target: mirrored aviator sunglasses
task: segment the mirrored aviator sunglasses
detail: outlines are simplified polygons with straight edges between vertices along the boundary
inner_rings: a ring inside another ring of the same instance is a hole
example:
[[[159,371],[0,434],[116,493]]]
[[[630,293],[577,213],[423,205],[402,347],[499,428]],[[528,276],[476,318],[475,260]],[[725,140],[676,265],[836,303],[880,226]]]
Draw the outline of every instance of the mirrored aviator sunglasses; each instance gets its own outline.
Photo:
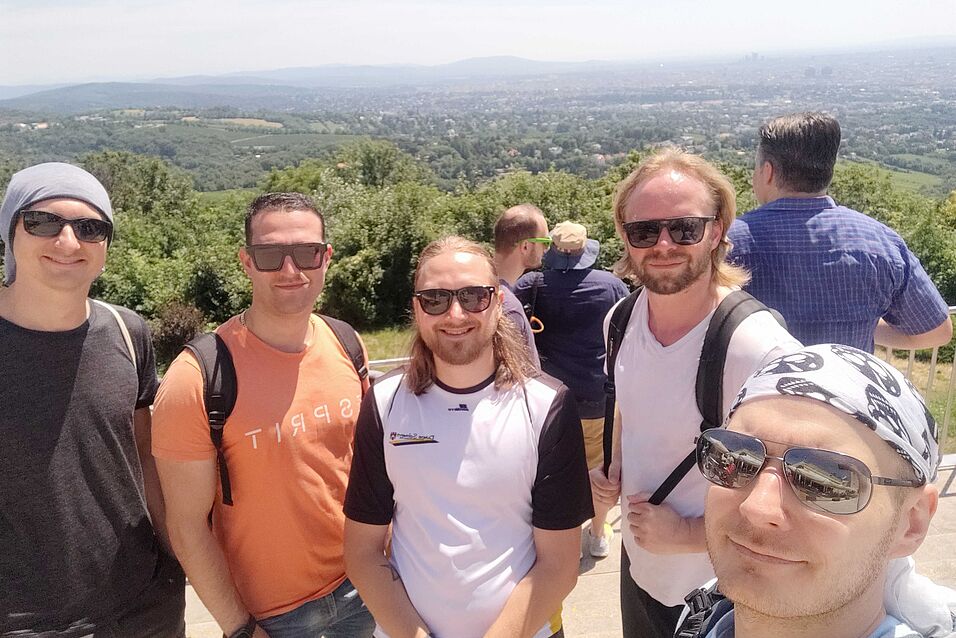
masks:
[[[300,270],[314,270],[322,267],[328,247],[328,243],[300,243],[298,244],[269,244],[249,245],[245,247],[252,260],[256,270],[263,272],[273,272],[281,269],[286,256],[290,256],[295,266]]]
[[[490,286],[469,286],[454,290],[437,288],[417,291],[413,295],[418,301],[423,312],[435,316],[444,314],[450,309],[453,299],[457,298],[459,304],[463,310],[472,313],[482,312],[489,307],[496,288]]]
[[[630,245],[635,248],[648,248],[657,244],[660,234],[665,228],[668,232],[672,243],[680,245],[694,245],[702,241],[707,223],[716,219],[715,216],[690,216],[667,219],[635,221],[621,224]]]
[[[829,450],[796,447],[788,448],[782,457],[768,455],[763,441],[755,437],[718,428],[703,432],[698,439],[696,452],[698,468],[706,479],[721,487],[734,489],[748,487],[771,458],[780,461],[787,481],[799,501],[810,509],[838,515],[854,514],[863,510],[869,502],[874,484],[898,487],[917,487],[922,484],[916,480],[894,479],[872,475],[865,463],[851,456]]]
[[[76,238],[80,241],[90,243],[97,243],[112,238],[112,224],[103,219],[91,218],[68,219],[51,212],[35,210],[25,210],[20,213],[25,231],[32,236],[48,238],[58,236],[66,225],[70,226]]]

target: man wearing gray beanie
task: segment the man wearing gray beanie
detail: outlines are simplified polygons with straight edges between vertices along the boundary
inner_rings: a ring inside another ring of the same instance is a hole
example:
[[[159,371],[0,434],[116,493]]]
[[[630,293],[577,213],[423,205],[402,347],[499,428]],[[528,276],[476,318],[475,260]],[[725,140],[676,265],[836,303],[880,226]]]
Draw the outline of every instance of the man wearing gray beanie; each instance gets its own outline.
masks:
[[[103,270],[113,231],[113,210],[104,187],[92,174],[70,164],[46,163],[25,169],[12,176],[0,209],[0,238],[4,246],[4,285],[0,290],[0,480],[0,635],[115,638],[184,636],[184,578],[178,564],[163,548],[157,534],[164,530],[162,501],[150,448],[150,407],[158,386],[153,351],[145,321],[131,310],[87,299],[92,282]]]

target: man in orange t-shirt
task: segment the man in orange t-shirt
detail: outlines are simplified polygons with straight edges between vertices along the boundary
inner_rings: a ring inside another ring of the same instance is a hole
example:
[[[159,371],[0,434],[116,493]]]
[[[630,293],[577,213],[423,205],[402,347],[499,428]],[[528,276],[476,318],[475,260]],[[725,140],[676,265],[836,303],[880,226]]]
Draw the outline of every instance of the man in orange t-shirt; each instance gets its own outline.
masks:
[[[155,401],[153,446],[167,507],[167,518],[172,544],[195,590],[229,638],[323,636],[330,638],[371,636],[375,623],[345,574],[343,558],[343,504],[351,462],[354,425],[366,384],[359,378],[347,354],[327,324],[311,313],[323,286],[333,248],[324,241],[324,219],[309,198],[292,192],[262,195],[251,204],[246,217],[246,245],[238,254],[254,290],[250,308],[217,328],[235,362],[238,397],[223,432],[222,447],[229,471],[233,505],[224,505],[203,395],[203,382],[198,362],[188,351],[180,355],[168,370]]]

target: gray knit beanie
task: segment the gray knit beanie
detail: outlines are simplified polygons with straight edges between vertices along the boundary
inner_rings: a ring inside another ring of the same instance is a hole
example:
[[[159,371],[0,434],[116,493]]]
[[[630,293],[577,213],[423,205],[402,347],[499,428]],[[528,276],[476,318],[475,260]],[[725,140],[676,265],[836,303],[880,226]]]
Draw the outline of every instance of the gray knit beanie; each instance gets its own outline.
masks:
[[[4,244],[4,272],[6,285],[12,284],[16,276],[16,266],[12,249],[13,235],[17,213],[37,202],[57,198],[67,198],[82,201],[96,208],[109,222],[113,223],[113,212],[107,192],[97,178],[81,168],[65,163],[52,162],[35,165],[22,170],[12,176],[0,209],[0,237]]]

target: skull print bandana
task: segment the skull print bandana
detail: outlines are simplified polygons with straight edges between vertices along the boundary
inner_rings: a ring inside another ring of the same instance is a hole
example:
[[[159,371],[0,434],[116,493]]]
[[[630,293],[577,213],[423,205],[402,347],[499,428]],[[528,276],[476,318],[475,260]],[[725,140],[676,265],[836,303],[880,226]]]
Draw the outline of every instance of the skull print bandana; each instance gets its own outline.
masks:
[[[853,417],[872,430],[913,466],[917,476],[923,483],[935,481],[939,462],[936,423],[919,392],[897,369],[870,354],[848,346],[832,344],[818,344],[779,358],[769,363],[746,381],[731,409],[728,419],[742,403],[758,398],[773,396],[799,396],[817,400]]]

